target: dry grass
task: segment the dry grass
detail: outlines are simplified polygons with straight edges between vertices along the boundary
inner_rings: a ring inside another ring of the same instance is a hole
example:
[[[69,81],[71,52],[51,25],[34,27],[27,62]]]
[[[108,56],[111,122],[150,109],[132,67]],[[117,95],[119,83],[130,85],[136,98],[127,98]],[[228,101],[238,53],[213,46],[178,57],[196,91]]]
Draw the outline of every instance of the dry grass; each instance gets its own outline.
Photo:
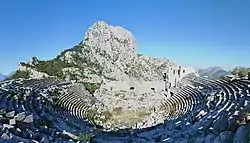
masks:
[[[147,109],[131,110],[125,110],[120,107],[116,108],[115,107],[111,113],[112,115],[112,120],[119,124],[126,125],[131,127],[135,125],[136,123],[141,122],[142,122],[145,117],[150,115],[151,114],[150,111],[146,110]]]

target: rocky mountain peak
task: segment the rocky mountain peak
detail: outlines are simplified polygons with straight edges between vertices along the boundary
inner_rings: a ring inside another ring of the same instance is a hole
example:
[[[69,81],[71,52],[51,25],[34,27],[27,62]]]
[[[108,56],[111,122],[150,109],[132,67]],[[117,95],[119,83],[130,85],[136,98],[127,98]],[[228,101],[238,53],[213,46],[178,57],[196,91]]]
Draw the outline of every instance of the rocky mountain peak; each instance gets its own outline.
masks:
[[[122,27],[110,25],[103,21],[96,21],[91,27],[87,29],[84,39],[78,44],[72,48],[64,51],[54,59],[46,61],[41,61],[33,57],[31,61],[26,64],[24,63],[19,70],[22,71],[29,71],[25,74],[44,76],[56,76],[64,80],[93,83],[103,83],[103,81],[129,81],[133,80],[154,81],[162,81],[163,73],[170,65],[174,64],[167,59],[163,58],[162,59],[143,55],[137,53],[136,46],[136,41],[132,33],[128,30]],[[36,74],[29,74],[34,73]]]
[[[225,70],[218,66],[212,66],[214,67],[209,67],[205,69],[199,69],[198,71],[200,76],[204,77],[204,76],[210,79],[217,79],[221,77],[221,76],[225,76],[225,75],[229,74],[229,72]]]
[[[212,71],[219,70],[223,70],[221,67],[217,66],[211,66],[213,67],[209,67],[205,70]]]
[[[63,62],[74,64],[74,69],[64,69],[65,72],[70,72],[73,74],[81,73],[88,74],[89,78],[92,82],[101,81],[105,81],[105,79],[114,80],[118,80],[125,81],[133,79],[148,80],[162,80],[162,72],[167,68],[170,63],[169,59],[161,59],[150,57],[143,55],[137,53],[135,39],[132,33],[128,30],[122,27],[118,26],[113,26],[103,21],[98,21],[93,24],[86,32],[84,40],[78,45],[71,49],[67,50],[61,54],[60,58]],[[96,80],[92,80],[94,76]]]
[[[136,43],[134,37],[131,32],[119,26],[112,26],[103,21],[99,21],[95,23],[87,30],[84,40],[84,45],[90,49],[91,53],[96,54],[108,56],[113,62],[119,61],[121,62],[128,63],[137,56],[136,51]]]

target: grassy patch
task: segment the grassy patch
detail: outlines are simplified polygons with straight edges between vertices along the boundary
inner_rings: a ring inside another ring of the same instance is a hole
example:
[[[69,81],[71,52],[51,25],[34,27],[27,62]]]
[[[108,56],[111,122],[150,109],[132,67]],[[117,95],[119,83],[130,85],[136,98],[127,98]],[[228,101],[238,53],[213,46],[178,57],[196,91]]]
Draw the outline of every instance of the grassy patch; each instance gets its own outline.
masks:
[[[112,116],[112,120],[119,124],[124,125],[128,125],[130,127],[135,126],[135,124],[143,121],[143,119],[151,114],[147,109],[131,110],[123,110],[125,109],[121,110],[123,109],[119,107],[118,108],[114,108],[112,112],[111,111]]]
[[[152,113],[141,110],[139,110],[137,113],[137,114],[139,118],[143,118],[150,115]]]
[[[113,114],[119,115],[122,114],[122,109],[123,111],[122,107],[117,107],[113,109]]]

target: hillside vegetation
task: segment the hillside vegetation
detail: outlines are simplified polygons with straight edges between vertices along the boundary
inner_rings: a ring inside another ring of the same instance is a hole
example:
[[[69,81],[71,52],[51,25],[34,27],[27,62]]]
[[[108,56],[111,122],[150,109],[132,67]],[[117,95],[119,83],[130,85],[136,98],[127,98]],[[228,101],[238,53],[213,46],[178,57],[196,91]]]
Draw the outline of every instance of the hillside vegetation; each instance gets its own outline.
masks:
[[[250,77],[250,68],[241,67],[237,67],[230,72],[234,75],[240,76],[238,77],[243,77],[247,76]]]

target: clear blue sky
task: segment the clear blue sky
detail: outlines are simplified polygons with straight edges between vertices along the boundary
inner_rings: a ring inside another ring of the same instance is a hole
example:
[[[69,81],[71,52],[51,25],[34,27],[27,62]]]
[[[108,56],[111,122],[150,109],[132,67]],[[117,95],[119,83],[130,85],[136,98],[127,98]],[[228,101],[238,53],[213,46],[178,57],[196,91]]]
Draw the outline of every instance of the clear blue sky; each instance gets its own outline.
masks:
[[[0,73],[8,73],[16,69],[19,61],[28,61],[31,56],[36,56],[40,59],[44,60],[53,58],[63,50],[71,47],[79,43],[84,37],[86,31],[95,21],[102,20],[106,21],[110,24],[123,26],[133,33],[137,42],[139,52],[149,55],[168,58],[180,64],[197,67],[221,66],[227,69],[237,66],[250,66],[250,0],[244,0],[157,0],[159,1],[151,0],[86,0],[1,0],[0,5]]]

